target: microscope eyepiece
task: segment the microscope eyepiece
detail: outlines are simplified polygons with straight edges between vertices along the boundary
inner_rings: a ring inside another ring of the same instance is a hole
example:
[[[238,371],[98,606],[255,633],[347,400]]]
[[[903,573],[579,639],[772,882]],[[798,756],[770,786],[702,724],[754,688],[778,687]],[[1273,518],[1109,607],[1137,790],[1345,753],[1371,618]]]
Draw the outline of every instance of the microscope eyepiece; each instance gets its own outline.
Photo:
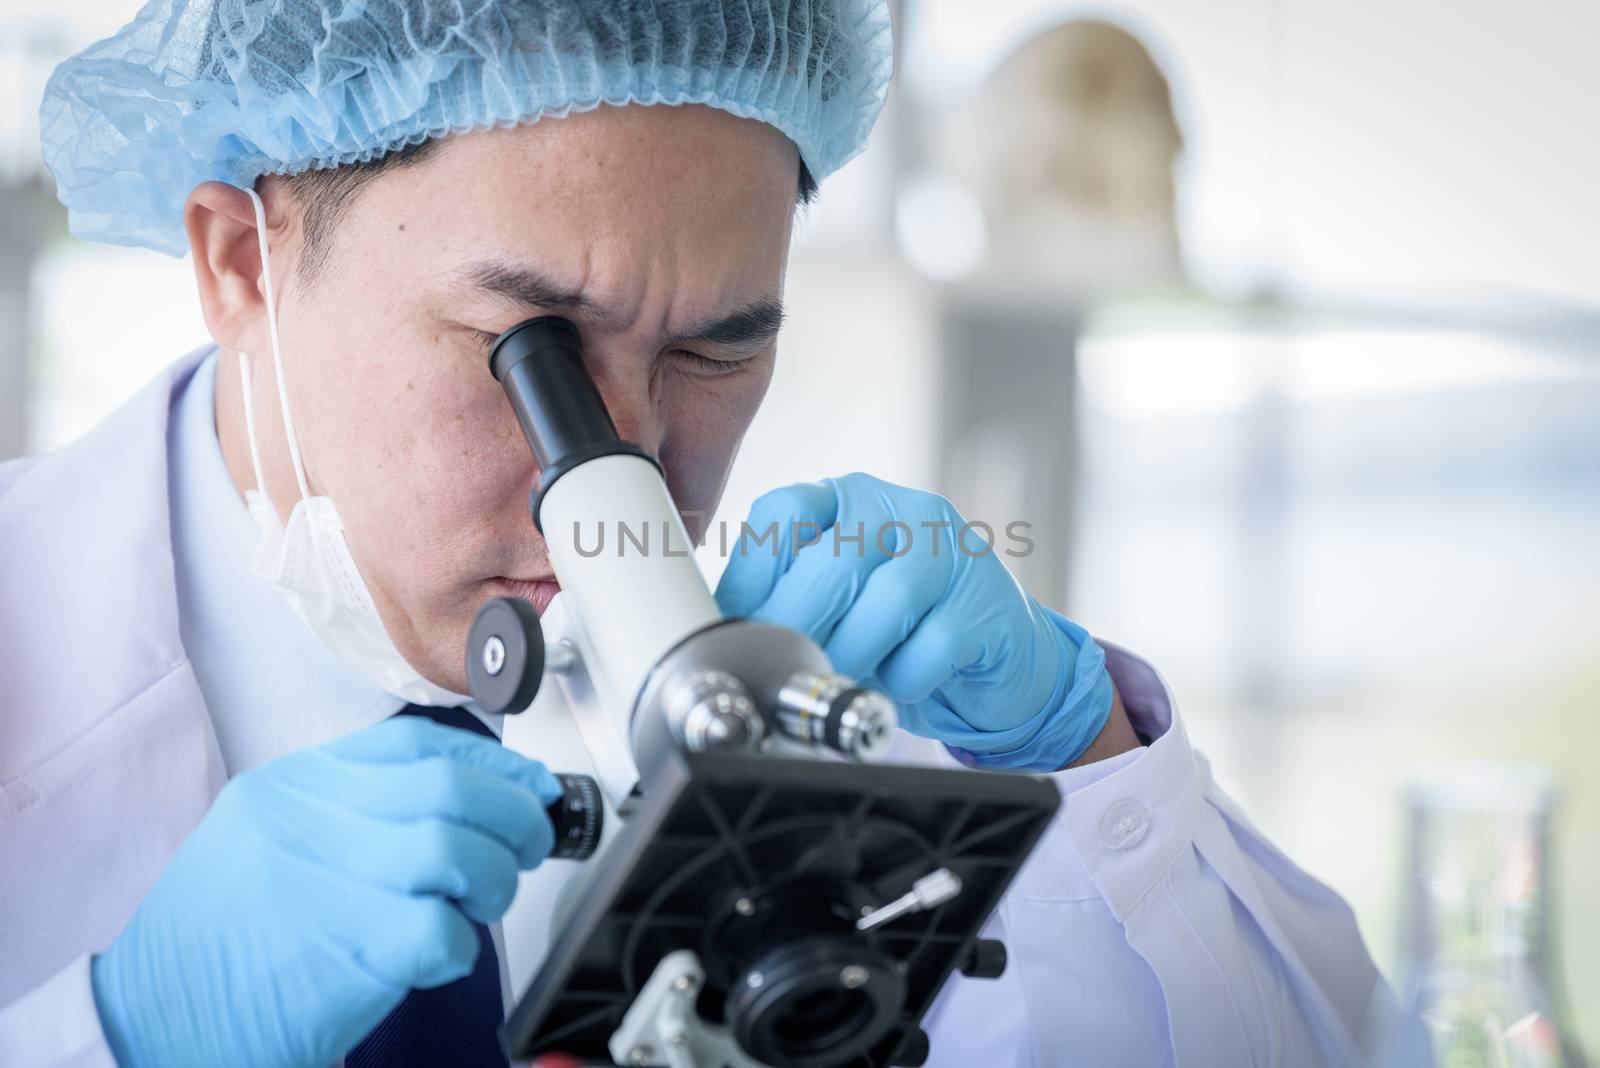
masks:
[[[503,332],[492,347],[489,358],[491,372],[497,381],[501,381],[510,366],[538,349],[548,346],[566,346],[576,351],[581,349],[581,338],[576,326],[569,320],[559,316],[542,316],[522,321]],[[514,338],[518,339],[515,345],[507,344]]]
[[[489,354],[489,369],[504,390],[540,468],[539,484],[530,503],[534,522],[542,530],[539,513],[544,494],[559,477],[588,460],[615,453],[635,454],[659,466],[656,459],[634,444],[622,441],[598,390],[583,363],[580,333],[570,321],[554,315],[529,319],[510,328],[497,339]]]
[[[578,330],[566,319],[550,316],[528,320],[509,329],[494,343],[489,359],[491,372],[506,391],[540,467],[547,470],[576,453],[591,453],[596,447],[616,444],[620,438],[596,386],[584,367]]]

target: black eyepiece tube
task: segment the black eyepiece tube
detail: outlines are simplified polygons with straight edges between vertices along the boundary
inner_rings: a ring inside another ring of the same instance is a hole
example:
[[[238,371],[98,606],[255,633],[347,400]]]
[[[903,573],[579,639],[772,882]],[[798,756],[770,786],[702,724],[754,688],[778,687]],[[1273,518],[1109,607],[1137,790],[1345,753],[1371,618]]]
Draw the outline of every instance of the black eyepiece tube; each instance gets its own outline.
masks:
[[[548,316],[526,320],[503,333],[490,351],[490,372],[502,384],[541,469],[556,467],[567,456],[619,441],[618,434],[598,390],[584,367],[579,333],[572,323],[560,317]]]
[[[544,495],[560,476],[593,459],[620,453],[640,456],[659,466],[659,461],[636,445],[621,440],[597,387],[583,364],[580,335],[573,323],[561,317],[547,316],[529,319],[508,329],[496,341],[489,354],[489,370],[504,389],[540,469],[539,482],[529,501],[534,524],[542,531],[538,511]]]

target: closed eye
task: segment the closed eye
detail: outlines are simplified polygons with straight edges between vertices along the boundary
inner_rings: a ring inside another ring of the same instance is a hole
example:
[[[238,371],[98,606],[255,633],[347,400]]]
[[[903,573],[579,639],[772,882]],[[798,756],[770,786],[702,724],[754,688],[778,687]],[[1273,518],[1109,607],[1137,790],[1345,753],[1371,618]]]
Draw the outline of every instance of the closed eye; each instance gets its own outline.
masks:
[[[721,377],[739,373],[753,362],[753,358],[717,359],[684,350],[674,350],[668,355],[683,372],[701,377]]]

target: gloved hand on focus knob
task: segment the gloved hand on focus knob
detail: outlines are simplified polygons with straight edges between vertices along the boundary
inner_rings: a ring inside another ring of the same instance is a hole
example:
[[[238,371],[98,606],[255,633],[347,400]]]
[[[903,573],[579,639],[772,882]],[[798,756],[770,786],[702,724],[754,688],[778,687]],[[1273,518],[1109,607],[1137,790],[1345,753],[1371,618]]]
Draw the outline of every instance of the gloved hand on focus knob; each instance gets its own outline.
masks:
[[[1113,706],[1113,688],[1102,651],[1084,629],[1042,606],[1020,588],[980,529],[965,530],[966,522],[949,502],[936,494],[899,487],[862,474],[775,489],[759,499],[715,593],[723,614],[780,624],[805,632],[822,645],[838,671],[885,692],[898,703],[902,727],[968,751],[981,763],[1037,771],[1056,771],[1079,757],[1097,738]]]
[[[502,916],[514,897],[519,870],[532,869],[551,851],[554,836],[545,808],[562,794],[560,784],[546,768],[487,739],[416,717],[398,717],[317,748],[293,753],[234,778],[179,850],[121,934],[91,965],[93,992],[109,1044],[121,1068],[231,1065],[294,1068],[335,1064],[400,1002],[410,988],[436,987],[471,973],[480,947],[472,921],[491,924]]]

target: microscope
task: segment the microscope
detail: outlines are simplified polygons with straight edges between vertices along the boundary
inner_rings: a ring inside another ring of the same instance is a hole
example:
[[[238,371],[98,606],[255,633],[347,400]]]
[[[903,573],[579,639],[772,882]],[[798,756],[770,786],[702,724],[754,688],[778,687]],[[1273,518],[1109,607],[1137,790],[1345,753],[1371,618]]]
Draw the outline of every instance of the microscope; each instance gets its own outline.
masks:
[[[814,640],[788,628],[721,615],[690,553],[690,541],[653,455],[621,439],[583,362],[579,332],[567,319],[541,316],[501,334],[488,357],[540,468],[529,510],[544,535],[570,623],[566,637],[547,645],[538,615],[527,601],[501,597],[483,605],[468,635],[467,670],[474,698],[488,713],[521,713],[552,677],[580,716],[599,777],[563,776],[564,796],[552,809],[559,857],[585,861],[581,890],[552,934],[548,954],[508,1019],[505,1036],[514,1059],[561,1051],[589,1063],[676,1068],[880,1068],[922,1065],[931,1051],[920,1020],[952,973],[994,979],[1005,969],[1005,947],[979,931],[1059,806],[1058,790],[1045,778],[881,762],[897,728],[892,700],[837,673]],[[586,549],[576,533],[603,527],[614,535],[611,550]]]

